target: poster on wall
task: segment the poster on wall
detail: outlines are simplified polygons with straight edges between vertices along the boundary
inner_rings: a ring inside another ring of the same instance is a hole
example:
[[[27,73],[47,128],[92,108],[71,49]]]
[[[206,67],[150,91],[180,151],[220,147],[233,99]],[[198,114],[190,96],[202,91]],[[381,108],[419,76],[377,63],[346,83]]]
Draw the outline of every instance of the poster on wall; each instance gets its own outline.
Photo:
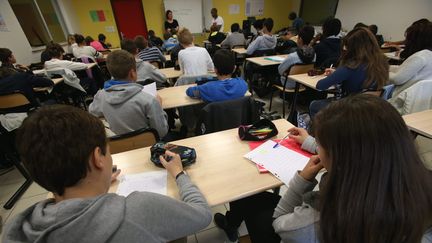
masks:
[[[264,0],[244,0],[246,1],[245,6],[245,15],[249,17],[254,16],[260,16],[264,14]]]
[[[0,31],[3,32],[7,32],[9,31],[4,20],[2,15],[0,13]]]
[[[103,10],[92,10],[90,11],[89,12],[90,16],[92,20],[92,22],[104,22],[106,21],[105,14]]]
[[[233,4],[229,5],[229,13],[230,15],[239,14],[240,12],[240,5],[238,4]]]

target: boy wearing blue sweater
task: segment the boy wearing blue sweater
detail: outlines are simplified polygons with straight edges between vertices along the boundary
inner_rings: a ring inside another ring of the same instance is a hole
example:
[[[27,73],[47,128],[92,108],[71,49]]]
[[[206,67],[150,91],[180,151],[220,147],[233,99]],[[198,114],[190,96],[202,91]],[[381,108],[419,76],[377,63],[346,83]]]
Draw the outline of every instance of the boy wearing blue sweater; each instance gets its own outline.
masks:
[[[240,98],[244,96],[248,88],[247,83],[241,78],[232,78],[232,74],[235,69],[235,61],[233,56],[230,50],[222,49],[217,51],[214,55],[213,60],[218,81],[214,81],[208,82],[202,85],[191,87],[186,90],[186,94],[190,97],[195,98],[199,98],[207,102],[215,102],[228,100]]]

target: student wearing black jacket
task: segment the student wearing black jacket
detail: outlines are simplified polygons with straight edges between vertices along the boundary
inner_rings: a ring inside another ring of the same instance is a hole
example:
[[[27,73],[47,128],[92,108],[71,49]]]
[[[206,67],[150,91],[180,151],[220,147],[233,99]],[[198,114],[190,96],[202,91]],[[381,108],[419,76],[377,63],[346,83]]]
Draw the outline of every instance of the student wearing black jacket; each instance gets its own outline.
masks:
[[[332,18],[326,20],[322,27],[323,33],[318,44],[314,47],[316,55],[316,59],[315,66],[318,67],[322,67],[327,68],[331,66],[331,63],[335,65],[339,58],[341,53],[341,39],[339,35],[341,28],[341,21],[336,18]]]

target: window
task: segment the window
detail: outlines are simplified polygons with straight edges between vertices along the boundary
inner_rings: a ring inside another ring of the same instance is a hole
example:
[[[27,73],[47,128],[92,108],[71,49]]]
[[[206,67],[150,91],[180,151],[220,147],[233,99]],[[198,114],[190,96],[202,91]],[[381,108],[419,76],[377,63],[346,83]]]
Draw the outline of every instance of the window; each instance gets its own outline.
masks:
[[[58,11],[56,11],[57,6],[53,6],[53,1],[49,0],[9,0],[11,6],[27,38],[32,47],[44,46],[52,40],[57,43],[66,41],[65,31],[61,22],[60,16]]]

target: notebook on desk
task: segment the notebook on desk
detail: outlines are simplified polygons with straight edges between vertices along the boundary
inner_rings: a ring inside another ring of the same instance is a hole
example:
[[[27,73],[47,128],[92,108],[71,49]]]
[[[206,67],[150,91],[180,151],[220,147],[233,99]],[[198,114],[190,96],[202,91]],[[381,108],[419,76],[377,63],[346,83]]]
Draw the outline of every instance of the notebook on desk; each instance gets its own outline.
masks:
[[[274,56],[270,57],[266,57],[263,59],[272,61],[277,62],[282,62],[286,59],[284,57]]]

